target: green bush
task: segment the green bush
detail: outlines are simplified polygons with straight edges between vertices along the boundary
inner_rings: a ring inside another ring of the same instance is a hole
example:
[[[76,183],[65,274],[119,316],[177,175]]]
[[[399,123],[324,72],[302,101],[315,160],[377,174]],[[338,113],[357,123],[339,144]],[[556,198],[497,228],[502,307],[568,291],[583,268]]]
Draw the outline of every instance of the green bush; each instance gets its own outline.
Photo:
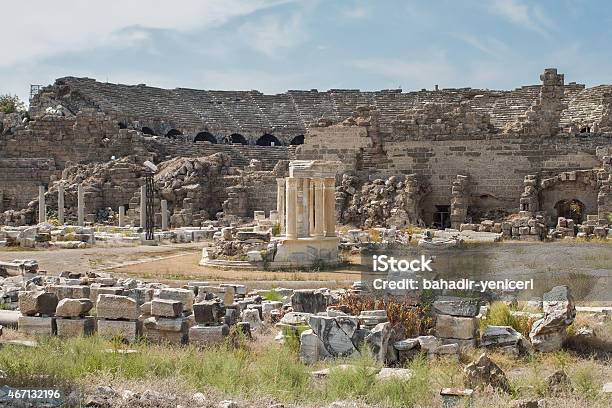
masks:
[[[0,96],[0,112],[8,114],[18,112],[25,112],[26,110],[25,104],[15,95],[5,94]]]
[[[492,303],[487,314],[486,319],[481,320],[481,332],[489,326],[512,326],[516,331],[520,332],[523,336],[527,337],[531,328],[531,325],[528,318],[523,316],[513,316],[510,309],[504,302],[498,301]]]

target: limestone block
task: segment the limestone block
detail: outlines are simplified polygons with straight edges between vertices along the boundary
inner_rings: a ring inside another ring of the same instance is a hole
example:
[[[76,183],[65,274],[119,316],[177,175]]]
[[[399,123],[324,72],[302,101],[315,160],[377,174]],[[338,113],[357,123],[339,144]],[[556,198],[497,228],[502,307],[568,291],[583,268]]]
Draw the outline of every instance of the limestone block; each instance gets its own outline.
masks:
[[[123,295],[124,289],[123,287],[103,287],[96,285],[90,285],[90,292],[89,297],[92,302],[96,302],[98,298],[98,295],[102,294],[115,295]]]
[[[24,316],[19,316],[18,321],[18,330],[19,332],[29,336],[50,336],[56,334],[56,322],[54,317],[46,317]]]
[[[116,319],[137,320],[140,313],[138,306],[135,300],[125,296],[101,294],[98,297],[96,305],[96,313],[99,318],[108,319]]]
[[[161,299],[174,300],[182,302],[184,311],[190,311],[193,309],[194,299],[194,295],[193,291],[187,289],[173,288],[165,288],[161,289],[158,297]]]
[[[114,320],[98,319],[97,322],[98,334],[102,337],[109,339],[120,337],[129,342],[134,342],[140,335],[142,331],[142,323],[139,321],[128,321]]]
[[[435,331],[437,337],[458,339],[470,339],[478,337],[479,322],[477,318],[471,317],[458,317],[446,315],[437,315]]]
[[[75,319],[56,318],[57,331],[57,335],[63,337],[81,337],[90,335],[95,332],[95,318],[91,316]]]
[[[372,330],[370,334],[365,338],[366,342],[372,351],[375,358],[380,362],[384,362],[387,354],[387,349],[391,332],[391,323],[387,322],[385,323],[381,323],[375,326]]]
[[[323,343],[318,336],[314,334],[313,330],[306,330],[301,333],[300,338],[300,359],[306,364],[312,364],[320,360],[330,356],[327,352]]]
[[[480,302],[478,298],[468,298],[452,297],[441,297],[434,301],[433,306],[436,313],[454,316],[467,317],[473,317],[478,315],[480,306]]]
[[[183,311],[183,304],[179,301],[175,300],[159,299],[153,299],[151,302],[151,310],[150,314],[154,316],[167,317],[177,317],[181,315]]]
[[[77,299],[90,297],[90,287],[83,285],[51,285],[48,290],[50,292],[56,294],[59,300],[66,298],[72,298]]]
[[[294,312],[315,313],[326,311],[328,304],[327,297],[321,290],[304,289],[300,289],[294,291],[291,297],[291,302]]]
[[[57,296],[53,293],[38,291],[20,291],[18,297],[19,308],[22,314],[28,316],[32,316],[36,314],[53,315],[55,312],[58,301]]]
[[[213,324],[217,324],[224,315],[225,314],[223,308],[218,301],[205,301],[203,302],[193,304],[193,309],[195,320],[199,325]]]
[[[207,346],[216,344],[220,343],[224,341],[225,337],[229,335],[229,326],[225,325],[209,326],[197,325],[193,326],[189,329],[189,343],[201,346]]]
[[[58,303],[56,311],[56,315],[60,317],[77,317],[86,315],[93,307],[93,303],[87,298],[78,299],[64,298]]]
[[[147,340],[158,343],[165,342],[176,344],[185,344],[187,341],[188,330],[189,326],[187,318],[171,318],[151,317],[143,320],[143,335]]]
[[[262,319],[261,321],[259,310],[255,309],[244,309],[241,314],[241,320],[244,322],[249,322],[251,330],[256,330],[262,326]]]

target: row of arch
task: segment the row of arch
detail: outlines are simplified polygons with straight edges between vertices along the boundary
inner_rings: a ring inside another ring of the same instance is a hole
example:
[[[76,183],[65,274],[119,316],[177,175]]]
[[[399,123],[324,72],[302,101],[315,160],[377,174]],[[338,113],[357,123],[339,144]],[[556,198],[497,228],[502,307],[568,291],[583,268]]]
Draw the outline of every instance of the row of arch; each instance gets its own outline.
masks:
[[[197,134],[192,142],[209,142],[213,144],[237,144],[248,145],[249,143],[246,137],[238,133],[231,134],[230,136],[219,139],[209,132],[203,131]],[[280,146],[284,144],[281,141],[273,135],[267,133],[259,137],[254,143],[259,146]],[[175,139],[179,136],[183,135],[182,131],[172,128],[165,135],[165,137]],[[304,143],[304,135],[299,135],[290,140],[290,145],[300,145]],[[148,127],[143,127],[141,130],[144,135],[156,136],[154,130]],[[120,128],[125,128],[123,124],[119,123]]]

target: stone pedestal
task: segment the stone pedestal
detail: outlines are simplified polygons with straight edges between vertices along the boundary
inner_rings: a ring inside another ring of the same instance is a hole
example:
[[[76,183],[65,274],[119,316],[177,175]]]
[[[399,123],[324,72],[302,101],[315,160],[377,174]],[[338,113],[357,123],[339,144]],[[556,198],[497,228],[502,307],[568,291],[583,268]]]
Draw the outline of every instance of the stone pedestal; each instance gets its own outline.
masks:
[[[125,225],[125,206],[119,206],[118,213],[118,226],[120,227],[124,227]]]

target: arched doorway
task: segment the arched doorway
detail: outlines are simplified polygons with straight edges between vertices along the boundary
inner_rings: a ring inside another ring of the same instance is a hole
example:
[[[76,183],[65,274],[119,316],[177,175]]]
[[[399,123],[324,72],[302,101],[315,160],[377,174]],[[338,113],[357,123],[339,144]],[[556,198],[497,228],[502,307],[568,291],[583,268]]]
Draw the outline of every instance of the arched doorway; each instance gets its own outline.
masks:
[[[195,138],[194,137],[194,142],[206,141],[211,143],[213,144],[217,144],[217,140],[214,135],[208,132],[204,131],[197,134]]]
[[[572,199],[570,200],[561,200],[556,203],[554,207],[557,213],[557,217],[562,217],[574,220],[574,224],[581,224],[584,218],[584,211],[585,205],[580,201],[576,199]]]
[[[182,133],[182,132],[176,129],[171,129],[166,133],[166,137],[174,139],[178,138],[176,137],[183,134]]]
[[[141,131],[142,131],[143,134],[148,135],[154,136],[156,135],[154,131],[151,128],[147,127],[143,127]]]
[[[231,144],[238,144],[247,145],[248,143],[246,139],[243,135],[235,133],[230,136],[230,140]]]
[[[127,129],[127,125],[123,122],[118,122],[118,125],[120,129]]]
[[[263,136],[258,139],[257,138],[256,145],[263,146],[280,146],[281,142],[274,136],[270,134],[264,134]]]
[[[299,136],[295,136],[290,142],[290,145],[299,145],[304,144],[304,135],[297,135]]]

